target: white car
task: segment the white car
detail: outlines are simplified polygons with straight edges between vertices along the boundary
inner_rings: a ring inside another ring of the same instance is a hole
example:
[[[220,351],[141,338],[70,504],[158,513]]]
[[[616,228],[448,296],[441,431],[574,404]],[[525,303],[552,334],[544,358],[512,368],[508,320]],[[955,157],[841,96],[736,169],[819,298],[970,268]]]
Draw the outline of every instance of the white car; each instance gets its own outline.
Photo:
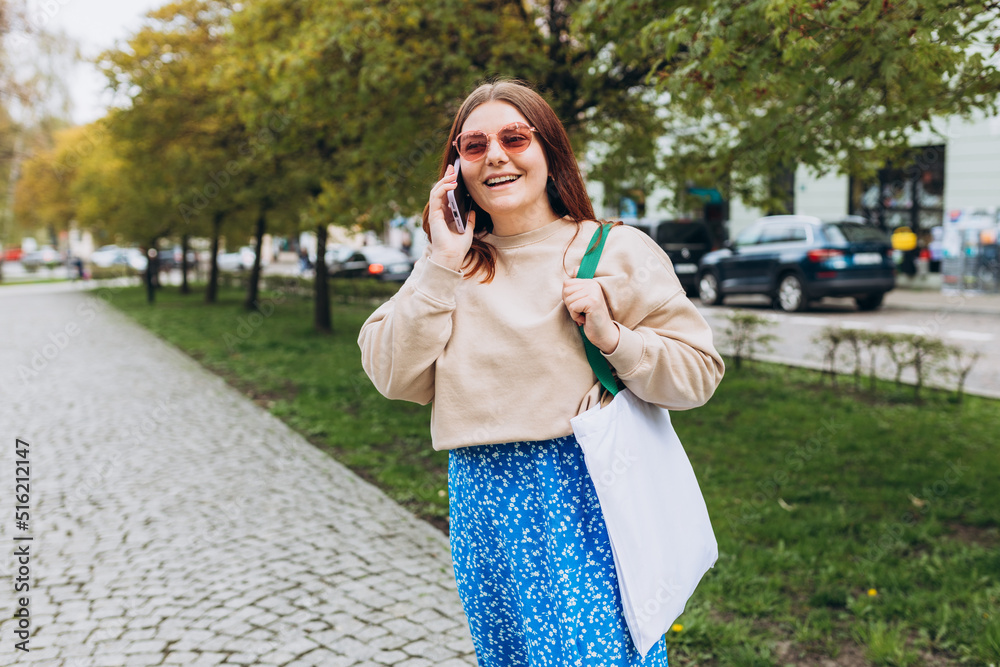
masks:
[[[95,267],[107,268],[113,266],[123,250],[116,245],[107,245],[99,248],[92,253],[89,260]]]
[[[125,264],[137,271],[145,271],[148,264],[148,260],[146,255],[141,249],[133,247],[123,249],[122,256]]]
[[[252,268],[256,255],[253,248],[249,246],[243,246],[237,252],[221,253],[217,256],[217,261],[219,269],[225,271],[237,271],[248,270]]]
[[[137,271],[145,271],[148,263],[146,255],[140,248],[134,247],[123,248],[116,245],[105,245],[93,252],[90,257],[90,261],[94,266],[104,268],[126,265]]]

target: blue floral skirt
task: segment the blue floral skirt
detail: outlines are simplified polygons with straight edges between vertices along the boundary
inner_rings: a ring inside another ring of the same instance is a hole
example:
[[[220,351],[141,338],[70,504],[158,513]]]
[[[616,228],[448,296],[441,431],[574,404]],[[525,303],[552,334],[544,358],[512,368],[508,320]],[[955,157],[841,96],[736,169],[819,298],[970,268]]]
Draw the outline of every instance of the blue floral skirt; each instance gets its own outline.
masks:
[[[632,641],[624,618],[612,552],[602,511],[581,450],[573,435],[550,440],[465,447],[449,450],[450,540],[457,586],[469,624],[480,667],[589,667],[595,665],[622,667],[668,667],[666,641],[663,637],[642,660]]]

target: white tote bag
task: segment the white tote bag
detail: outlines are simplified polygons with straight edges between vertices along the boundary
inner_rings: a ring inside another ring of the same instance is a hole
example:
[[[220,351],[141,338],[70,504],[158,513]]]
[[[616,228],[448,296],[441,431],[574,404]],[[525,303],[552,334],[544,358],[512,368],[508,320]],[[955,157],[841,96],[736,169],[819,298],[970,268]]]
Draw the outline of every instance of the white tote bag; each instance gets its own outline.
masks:
[[[689,461],[665,409],[637,398],[628,388],[619,390],[609,363],[584,335],[582,325],[580,329],[588,360],[601,384],[615,396],[608,406],[597,405],[569,421],[583,452],[588,472],[593,481],[608,530],[625,618],[634,644],[643,658],[680,615],[703,576],[718,560],[718,548],[704,499]],[[599,227],[577,273],[578,278],[592,279],[611,226]]]
[[[689,461],[672,426],[668,411],[638,398],[625,388],[606,407],[596,406],[571,419],[572,428],[584,454],[587,469],[594,483],[610,538],[625,617],[634,644],[643,658],[678,618],[701,579],[718,559],[718,548],[704,499]]]

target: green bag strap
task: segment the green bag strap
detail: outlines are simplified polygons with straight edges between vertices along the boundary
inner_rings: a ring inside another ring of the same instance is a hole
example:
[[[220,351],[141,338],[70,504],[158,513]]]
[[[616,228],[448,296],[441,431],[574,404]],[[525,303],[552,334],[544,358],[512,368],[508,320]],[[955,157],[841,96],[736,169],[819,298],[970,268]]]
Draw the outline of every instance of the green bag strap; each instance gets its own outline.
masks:
[[[610,364],[597,347],[591,343],[584,332],[583,325],[578,325],[585,349],[587,358],[596,376],[600,382],[612,395],[616,395],[619,389]],[[599,226],[588,246],[589,249],[584,256],[576,277],[580,279],[593,279],[605,243],[613,225],[609,223]]]

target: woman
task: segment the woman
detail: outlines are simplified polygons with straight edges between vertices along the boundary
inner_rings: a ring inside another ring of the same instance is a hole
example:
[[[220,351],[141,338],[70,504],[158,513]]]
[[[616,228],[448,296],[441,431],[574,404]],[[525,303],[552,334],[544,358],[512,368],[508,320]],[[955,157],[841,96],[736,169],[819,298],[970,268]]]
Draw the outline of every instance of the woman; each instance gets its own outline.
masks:
[[[431,431],[434,449],[449,450],[450,539],[457,583],[481,667],[600,665],[660,667],[668,664],[664,639],[641,660],[625,624],[607,529],[569,419],[601,401],[601,389],[586,358],[577,325],[613,365],[619,380],[639,397],[673,410],[699,407],[711,396],[725,371],[707,323],[687,299],[665,253],[642,232],[621,225],[610,234],[593,281],[573,277],[598,225],[565,131],[550,107],[538,94],[518,82],[502,81],[478,87],[463,103],[453,123],[438,181],[433,187],[422,219],[431,242],[399,293],[372,313],[358,337],[366,372],[383,396],[425,404],[432,401]],[[464,234],[446,222],[446,192],[455,189],[469,214]],[[461,188],[451,163],[461,155]]]

